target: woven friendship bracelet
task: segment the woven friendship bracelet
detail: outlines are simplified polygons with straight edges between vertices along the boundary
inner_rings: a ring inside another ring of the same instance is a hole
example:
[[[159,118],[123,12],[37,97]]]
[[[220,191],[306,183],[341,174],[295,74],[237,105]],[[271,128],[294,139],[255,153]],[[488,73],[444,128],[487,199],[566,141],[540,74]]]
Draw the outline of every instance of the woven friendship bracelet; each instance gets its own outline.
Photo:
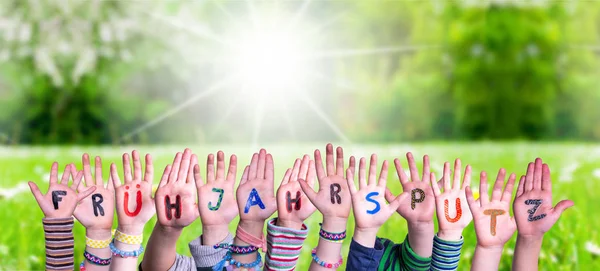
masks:
[[[316,254],[316,248],[314,248],[311,253],[313,260],[318,264],[323,267],[328,268],[336,269],[342,265],[343,263],[343,259],[340,255],[340,258],[338,262],[336,263],[327,263],[320,259]]]
[[[320,237],[328,241],[343,241],[346,237],[346,231],[345,231],[338,233],[327,232],[321,228],[319,232]]]
[[[114,238],[113,241],[109,245],[111,251],[114,256],[119,256],[122,258],[126,258],[137,257],[143,253],[144,249],[142,245],[139,246],[141,247],[137,250],[133,251],[123,251],[118,249],[114,244]]]
[[[109,247],[109,245],[112,240],[112,238],[111,238],[104,240],[98,240],[92,239],[86,236],[86,246],[93,248],[100,249]]]
[[[84,258],[91,263],[96,265],[103,266],[107,266],[111,264],[112,258],[101,258],[92,254],[87,251],[84,251]]]
[[[143,234],[139,235],[130,235],[123,233],[118,230],[115,231],[114,239],[122,243],[127,244],[138,245],[142,244],[143,238]]]
[[[252,246],[253,245],[247,246],[240,246],[232,245],[229,247],[229,251],[230,251],[234,254],[240,254],[244,255],[245,254],[249,254],[258,251],[258,247]]]
[[[259,248],[261,248],[264,253],[266,249],[266,240],[263,234],[262,233],[260,238],[255,237],[248,233],[239,226],[237,228],[236,235],[240,240],[253,246]]]

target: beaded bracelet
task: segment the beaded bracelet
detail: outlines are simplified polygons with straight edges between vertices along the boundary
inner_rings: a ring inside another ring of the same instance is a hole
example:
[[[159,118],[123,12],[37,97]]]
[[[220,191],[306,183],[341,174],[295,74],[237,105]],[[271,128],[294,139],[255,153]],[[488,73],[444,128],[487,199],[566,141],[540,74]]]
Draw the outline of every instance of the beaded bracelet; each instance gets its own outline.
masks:
[[[96,265],[103,266],[107,266],[111,264],[112,258],[101,258],[92,254],[87,251],[84,251],[84,258],[91,263]]]
[[[321,260],[316,254],[316,248],[314,248],[311,254],[314,261],[319,265],[326,268],[331,268],[336,269],[342,265],[343,263],[343,259],[340,255],[340,258],[338,262],[336,263],[327,263]]]
[[[122,243],[127,244],[137,245],[142,244],[143,238],[143,234],[139,235],[131,235],[123,233],[118,230],[116,230],[113,238]]]
[[[325,240],[334,242],[339,241],[343,241],[346,237],[346,231],[345,231],[338,233],[334,233],[328,232],[322,229],[322,226],[319,232],[320,237],[324,239]]]
[[[218,271],[222,270],[226,263],[227,263],[228,261],[230,266],[234,266],[239,269],[240,268],[244,268],[241,270],[257,270],[262,267],[262,259],[260,253],[257,253],[257,258],[254,262],[248,263],[242,263],[237,261],[232,258],[232,252],[228,251],[224,258],[218,263],[214,266],[213,265],[213,270]]]
[[[86,270],[85,266],[84,261],[82,261],[79,267],[80,267],[80,271],[86,271]]]
[[[98,249],[107,248],[112,240],[112,238],[111,238],[104,240],[98,240],[92,239],[86,236],[86,246]]]
[[[137,257],[143,253],[144,249],[142,245],[139,246],[141,247],[137,250],[133,251],[123,251],[116,248],[114,244],[114,240],[109,244],[112,253],[113,253],[114,256],[119,256],[123,258],[136,257]]]

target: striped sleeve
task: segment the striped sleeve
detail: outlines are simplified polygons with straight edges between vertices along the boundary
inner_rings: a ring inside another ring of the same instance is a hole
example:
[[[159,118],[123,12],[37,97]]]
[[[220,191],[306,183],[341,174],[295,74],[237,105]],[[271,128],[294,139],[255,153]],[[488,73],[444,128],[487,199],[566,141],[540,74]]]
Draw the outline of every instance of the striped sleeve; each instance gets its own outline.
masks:
[[[46,252],[46,270],[74,270],[74,239],[72,231],[74,223],[73,217],[67,218],[43,218],[43,224],[45,236]]]
[[[378,241],[382,243],[384,247],[384,251],[383,256],[380,262],[378,270],[382,271],[387,270],[420,270],[425,271],[429,270],[431,263],[431,257],[424,257],[420,256],[413,251],[409,243],[408,236],[407,236],[402,244],[395,244],[388,239],[378,238]]]
[[[303,224],[302,229],[298,230],[277,226],[276,225],[276,218],[270,219],[267,224],[267,252],[265,258],[265,270],[294,270],[299,256],[302,249],[303,243],[307,236],[308,230],[307,226]]]
[[[456,241],[448,241],[440,239],[436,234],[434,237],[433,249],[432,254],[431,270],[437,271],[440,270],[457,270],[461,251],[464,240],[461,235],[460,240]]]

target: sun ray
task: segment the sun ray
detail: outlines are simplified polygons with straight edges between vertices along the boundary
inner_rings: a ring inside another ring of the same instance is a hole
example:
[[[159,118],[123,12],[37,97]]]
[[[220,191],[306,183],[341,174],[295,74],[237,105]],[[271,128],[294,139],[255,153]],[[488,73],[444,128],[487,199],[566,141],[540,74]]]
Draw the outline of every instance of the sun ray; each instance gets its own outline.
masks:
[[[293,31],[298,22],[299,22],[304,15],[309,6],[311,2],[311,0],[304,0],[302,3],[302,5],[300,7],[289,22],[286,28],[289,31]]]
[[[300,95],[301,99],[316,113],[319,118],[326,123],[329,127],[338,137],[340,139],[345,143],[351,143],[350,139],[346,136],[334,122],[313,102],[311,98],[306,95],[302,94]]]
[[[406,45],[404,46],[383,47],[364,49],[338,49],[327,51],[323,51],[314,53],[307,56],[308,59],[340,58],[346,57],[357,56],[375,55],[397,53],[410,53],[423,50],[429,50],[442,48],[442,45]]]
[[[232,113],[233,111],[241,101],[243,96],[243,95],[247,90],[246,86],[242,86],[242,90],[239,95],[233,95],[235,96],[234,100],[227,108],[224,113],[216,123],[216,125],[212,130],[211,135],[210,133],[210,138],[212,138],[217,135],[220,131],[223,125]]]
[[[189,106],[202,99],[207,97],[221,89],[227,86],[230,82],[234,81],[234,77],[230,77],[223,80],[218,81],[209,87],[204,91],[196,94],[190,97],[183,102],[179,104],[153,119],[143,124],[132,131],[122,136],[120,140],[121,142],[125,141],[151,127],[152,127]]]
[[[290,135],[295,141],[296,137],[296,131],[292,123],[291,116],[290,118],[289,112],[287,109],[287,101],[282,96],[284,95],[276,95],[280,105],[281,105],[284,119],[286,123],[287,128]]]

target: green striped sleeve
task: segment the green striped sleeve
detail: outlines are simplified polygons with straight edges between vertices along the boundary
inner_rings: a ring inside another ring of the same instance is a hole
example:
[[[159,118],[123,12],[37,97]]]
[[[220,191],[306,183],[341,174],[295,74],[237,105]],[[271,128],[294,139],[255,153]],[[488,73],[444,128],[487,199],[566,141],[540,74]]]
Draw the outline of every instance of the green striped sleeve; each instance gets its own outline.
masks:
[[[384,247],[384,253],[380,262],[378,270],[382,271],[395,270],[422,270],[424,271],[429,270],[431,262],[431,257],[421,257],[414,252],[411,247],[408,240],[408,236],[406,236],[404,242],[400,244],[395,244],[388,239],[378,238],[378,241],[382,243]]]

